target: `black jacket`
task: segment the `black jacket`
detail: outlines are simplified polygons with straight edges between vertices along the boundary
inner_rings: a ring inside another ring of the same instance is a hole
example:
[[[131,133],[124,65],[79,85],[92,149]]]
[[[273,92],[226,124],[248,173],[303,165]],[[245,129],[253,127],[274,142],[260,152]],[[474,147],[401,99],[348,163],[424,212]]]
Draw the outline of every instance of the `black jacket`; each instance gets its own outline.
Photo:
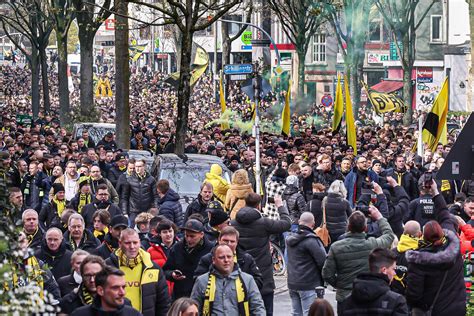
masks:
[[[432,304],[437,291],[441,288],[440,293],[433,309],[433,315],[451,315],[449,316],[465,315],[466,311],[466,298],[464,278],[463,260],[460,251],[460,242],[456,234],[456,220],[450,215],[445,202],[440,193],[433,198],[434,202],[436,219],[444,229],[447,239],[447,243],[440,247],[434,247],[419,249],[415,251],[407,251],[406,256],[408,263],[407,287],[406,296],[408,304],[413,307],[418,307],[427,311]],[[445,273],[447,273],[447,277],[444,285],[440,287],[443,278]]]
[[[43,206],[42,208],[40,212],[39,211],[39,216],[38,218],[40,227],[41,227],[45,230],[46,230],[52,227],[56,227],[62,229],[62,226],[61,221],[58,215],[56,202],[52,201]]]
[[[262,275],[256,263],[254,258],[249,254],[237,248],[237,260],[238,266],[242,272],[252,275],[259,289],[262,290],[263,284],[263,280]],[[212,255],[213,254],[209,253],[204,256],[200,260],[199,264],[194,273],[195,278],[208,272],[209,272],[212,265]]]
[[[95,254],[99,256],[105,260],[109,258],[111,253],[115,251],[118,247],[118,240],[112,237],[110,233],[107,233],[104,238],[104,240],[102,244],[94,251],[94,255]]]
[[[126,214],[147,212],[149,209],[157,206],[158,196],[156,186],[156,180],[148,173],[141,179],[135,174],[129,177],[127,183],[125,184],[121,193],[120,204],[120,209]]]
[[[126,300],[126,304],[122,305],[115,311],[104,311],[101,306],[100,298],[97,295],[93,303],[90,305],[84,306],[77,309],[70,316],[99,316],[97,315],[104,316],[141,316],[142,314],[127,304],[130,301]]]
[[[297,224],[300,217],[302,213],[306,211],[306,202],[304,196],[299,192],[298,188],[294,185],[287,185],[282,194],[282,199],[286,202],[289,213],[292,220],[292,224]]]
[[[214,245],[210,243],[204,236],[202,244],[197,246],[190,251],[186,250],[185,241],[184,239],[178,242],[171,248],[168,259],[163,267],[167,280],[174,282],[173,299],[175,299],[186,296],[189,297],[193,288],[194,272],[198,265],[201,258],[205,255],[211,252]],[[186,278],[182,280],[174,280],[171,273],[175,270],[180,270]]]
[[[56,280],[71,273],[71,259],[72,251],[68,250],[65,243],[63,242],[57,252],[53,253],[48,247],[45,239],[42,244],[40,249],[36,251],[35,256],[40,260],[47,264],[49,268],[54,276]]]
[[[93,229],[93,217],[94,213],[98,210],[100,205],[99,205],[97,200],[92,203],[90,203],[84,206],[82,210],[81,214],[84,219],[87,230],[88,229],[92,231]],[[117,215],[123,215],[123,214],[120,208],[116,205],[112,203],[110,203],[108,207],[102,208],[103,209],[107,209],[110,215],[110,219]]]
[[[142,262],[143,268],[140,287],[142,312],[144,316],[165,316],[167,313],[169,308],[170,302],[167,283],[162,270],[158,265],[151,260],[149,256],[143,256],[143,260]],[[110,257],[106,260],[106,264],[119,268],[119,262],[117,257],[113,252]],[[152,279],[157,279],[153,281]]]
[[[263,284],[262,295],[274,293],[275,285],[273,275],[273,265],[269,247],[270,235],[275,234],[280,234],[290,229],[291,225],[291,221],[287,208],[283,206],[278,209],[280,216],[280,220],[274,220],[264,217],[257,209],[246,207],[240,209],[235,219],[231,221],[231,226],[233,226],[240,232],[239,243],[240,247],[254,257],[263,277]]]
[[[388,277],[386,275],[378,273],[361,273],[354,281],[351,295],[343,302],[341,315],[379,316],[380,315],[407,316],[409,315],[406,301],[404,296],[390,290],[389,281]]]
[[[192,201],[188,206],[185,213],[184,223],[188,220],[189,216],[195,213],[198,213],[202,215],[204,219],[204,224],[205,224],[209,221],[207,213],[207,204],[203,202],[200,194],[198,194],[197,198]]]
[[[392,190],[388,191],[384,190],[387,199],[389,214],[388,221],[393,231],[398,239],[403,233],[403,220],[404,216],[408,213],[409,202],[409,198],[403,186],[395,186]]]
[[[28,246],[35,251],[41,248],[42,243],[44,238],[44,232],[41,227],[38,227],[38,228],[37,232],[33,235],[27,235],[28,240],[32,239],[31,240]]]
[[[100,246],[100,242],[88,229],[84,229],[83,237],[79,245],[78,249],[81,249],[86,251],[90,253],[93,253],[96,248]],[[70,237],[70,232],[66,231],[64,235],[64,241],[65,239],[67,249],[71,250],[71,251],[75,250],[71,244]]]
[[[180,202],[180,196],[176,192],[171,189],[169,189],[167,193],[161,198],[158,197],[159,214],[164,216],[171,221],[175,223],[178,227],[182,227],[184,224],[184,216],[182,208]]]
[[[340,236],[346,232],[347,224],[348,219],[352,212],[352,210],[348,201],[338,194],[334,193],[328,193],[327,198],[321,203],[326,203],[326,216],[327,228],[330,234],[331,242],[337,241]]]
[[[61,294],[61,297],[63,297],[70,293],[76,288],[77,288],[81,285],[77,283],[76,282],[73,276],[73,273],[70,274],[62,277],[57,280]]]
[[[405,223],[410,220],[414,220],[418,222],[422,227],[429,221],[435,219],[434,210],[434,206],[433,197],[430,195],[421,195],[420,197],[410,202],[408,208],[408,213],[403,220]]]
[[[322,201],[323,199],[326,195],[326,193],[320,192],[316,193],[313,193],[312,199],[307,202],[307,210],[305,211],[308,211],[312,213],[315,219],[315,227],[319,227],[321,225],[323,216],[322,207]]]
[[[337,170],[333,167],[330,171],[326,172],[323,171],[319,169],[314,169],[313,172],[315,174],[315,178],[314,182],[323,184],[326,188],[330,188],[329,187],[335,180],[339,180],[344,181],[344,177],[341,172]]]
[[[410,201],[413,200],[419,196],[417,181],[411,172],[406,170],[405,168],[402,170],[398,170],[394,169],[387,171],[387,175],[393,177],[405,190],[409,197]]]
[[[288,262],[288,288],[291,290],[299,290],[303,291],[312,290],[316,287],[324,284],[321,273],[326,257],[326,252],[322,243],[311,228],[299,225],[297,232],[290,235],[287,240]]]

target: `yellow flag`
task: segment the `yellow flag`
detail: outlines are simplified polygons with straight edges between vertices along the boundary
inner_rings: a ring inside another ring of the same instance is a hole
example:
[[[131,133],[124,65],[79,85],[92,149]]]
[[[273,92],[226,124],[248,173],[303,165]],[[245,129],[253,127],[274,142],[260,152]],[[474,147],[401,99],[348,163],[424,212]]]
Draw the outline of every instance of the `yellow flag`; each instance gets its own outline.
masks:
[[[344,76],[345,96],[345,111],[346,115],[345,120],[346,118],[347,145],[351,146],[352,147],[354,151],[354,155],[357,155],[357,151],[356,140],[357,136],[356,131],[354,119],[351,99],[350,97],[349,86],[349,82],[347,76]]]
[[[291,81],[290,79],[288,86],[288,90],[285,99],[285,104],[282,113],[282,133],[285,137],[290,135],[290,120],[291,116],[290,109],[291,86]]]
[[[219,87],[219,96],[221,108],[221,115],[223,115],[226,110],[225,96],[223,86],[223,79],[222,72],[220,76]],[[223,130],[230,129],[229,123],[221,123],[221,129]]]
[[[449,89],[448,78],[446,78],[439,93],[434,102],[431,110],[428,114],[424,123],[422,131],[422,136],[423,142],[427,144],[429,148],[433,151],[437,148],[438,142],[443,141],[443,136],[445,142],[447,142],[446,135],[446,130],[448,107],[448,99]]]
[[[337,134],[339,130],[341,125],[342,117],[344,109],[343,108],[343,101],[344,103],[342,88],[340,80],[340,76],[338,74],[338,80],[336,90],[336,94],[334,106],[334,112],[333,117],[332,128],[333,134]]]

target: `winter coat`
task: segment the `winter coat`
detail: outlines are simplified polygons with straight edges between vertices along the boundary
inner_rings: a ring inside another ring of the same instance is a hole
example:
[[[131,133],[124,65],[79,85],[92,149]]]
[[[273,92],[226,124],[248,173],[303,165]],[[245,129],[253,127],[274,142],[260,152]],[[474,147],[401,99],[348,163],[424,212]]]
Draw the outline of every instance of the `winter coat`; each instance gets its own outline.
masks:
[[[35,251],[41,248],[44,237],[44,232],[41,227],[38,227],[38,229],[36,233],[32,236],[31,235],[27,235],[27,238],[29,241],[28,247],[32,249]]]
[[[443,197],[439,194],[433,198],[434,202],[436,219],[444,230],[447,242],[444,246],[438,247],[421,248],[416,250],[406,252],[406,258],[408,262],[407,289],[406,296],[408,304],[413,307],[417,307],[423,310],[428,310],[432,304],[437,291],[440,289],[439,296],[433,307],[433,315],[465,315],[466,311],[466,295],[465,290],[463,261],[460,251],[460,243],[456,233],[457,224],[455,219],[450,215]],[[446,272],[446,280],[442,287],[440,288],[441,283]]]
[[[215,300],[212,305],[212,315],[228,316],[239,315],[237,296],[237,291],[235,287],[235,281],[240,275],[247,294],[250,315],[261,316],[267,315],[266,314],[264,303],[257,286],[252,276],[244,272],[242,272],[237,268],[228,276],[222,276],[214,267],[211,271],[198,277],[192,290],[191,298],[197,300],[199,307],[199,313],[202,313],[203,306],[206,295],[210,274],[213,274],[216,278]]]
[[[297,232],[290,235],[286,241],[288,256],[288,276],[287,280],[288,284],[288,289],[298,291],[303,291],[314,290],[315,287],[320,286],[324,284],[321,273],[326,257],[326,252],[322,243],[313,230],[306,226],[299,225]]]
[[[188,219],[192,214],[197,213],[202,215],[204,219],[204,224],[208,223],[209,220],[207,212],[207,203],[204,203],[202,199],[200,194],[198,194],[197,198],[192,201],[187,207],[185,216],[184,223],[186,223]]]
[[[344,239],[332,243],[330,250],[322,271],[322,275],[325,281],[336,288],[336,300],[341,303],[351,292],[352,288],[352,284],[358,274],[369,271],[368,261],[369,253],[376,247],[389,248],[394,240],[394,236],[389,224],[385,218],[380,218],[377,223],[383,235],[377,238],[372,237],[366,238],[366,233],[355,233],[349,232]]]
[[[84,206],[82,210],[81,214],[84,219],[87,230],[88,229],[92,231],[93,229],[93,216],[96,211],[99,210],[98,202],[97,200],[92,203],[90,203]],[[110,219],[117,215],[123,215],[122,211],[117,205],[113,204],[109,204],[108,208],[103,208],[101,209],[106,209],[110,215]]]
[[[303,195],[299,192],[298,188],[294,185],[287,185],[283,193],[282,198],[286,202],[289,213],[292,220],[292,224],[298,224],[299,218],[304,211],[306,211],[306,202]]]
[[[126,167],[124,170],[120,170],[118,166],[114,163],[111,168],[110,167],[107,174],[107,178],[116,189],[117,193],[119,193],[118,190],[118,186],[117,186],[119,178],[126,172]]]
[[[434,203],[432,195],[423,195],[418,198],[410,202],[408,208],[408,213],[404,219],[404,223],[410,220],[414,220],[418,222],[422,227],[429,221],[435,219],[434,208]]]
[[[36,258],[42,261],[47,264],[52,273],[56,280],[71,273],[71,259],[72,251],[68,250],[65,243],[63,242],[60,247],[57,251],[53,253],[48,247],[45,239],[42,244],[40,249],[35,252]]]
[[[402,234],[399,239],[399,241],[396,248],[392,249],[393,253],[397,255],[396,264],[396,268],[395,270],[396,274],[390,285],[391,289],[396,292],[400,294],[405,295],[406,287],[406,277],[408,273],[408,263],[405,255],[408,250],[414,250],[418,249],[419,243],[419,238],[410,236],[406,234]]]
[[[206,177],[204,181],[205,182],[212,184],[213,188],[213,192],[215,196],[221,204],[224,204],[226,197],[227,192],[229,188],[229,184],[222,176],[222,168],[217,164],[212,164],[209,173],[206,173]]]
[[[130,306],[125,304],[118,307],[116,311],[104,311],[101,306],[101,301],[99,296],[96,297],[91,305],[83,306],[75,310],[70,316],[94,316],[98,315],[105,316],[141,316],[142,314]]]
[[[461,192],[465,193],[467,197],[474,197],[474,180],[464,180],[461,186]]]
[[[230,213],[230,219],[234,219],[241,208],[245,207],[245,199],[249,193],[253,193],[252,185],[249,183],[244,183],[238,179],[234,183],[230,184],[229,191],[228,189],[227,193],[224,206],[228,213]]]
[[[46,230],[52,227],[56,227],[62,229],[61,219],[58,215],[57,207],[56,202],[52,201],[42,208],[39,214],[38,221],[39,219],[39,225],[45,230]]]
[[[129,177],[127,183],[124,185],[120,202],[120,209],[126,214],[147,212],[149,209],[157,206],[158,196],[156,186],[156,180],[151,175],[147,174],[141,179],[135,174]]]
[[[79,191],[72,200],[68,203],[67,207],[70,208],[74,209],[76,212],[81,213],[82,213],[82,209],[80,210],[79,211],[80,195],[81,195]],[[94,197],[90,194],[86,197],[85,202],[85,204],[81,206],[83,207],[88,204],[92,202],[94,199]]]
[[[144,316],[165,316],[168,311],[170,303],[170,299],[166,282],[162,269],[155,263],[151,259],[148,253],[142,249],[138,250],[142,258],[142,273],[140,285],[141,301],[141,311]],[[119,268],[119,259],[113,252],[110,257],[106,260],[106,264],[114,267]]]
[[[105,140],[105,138],[102,138],[97,144],[97,146],[104,146],[104,148],[107,152],[107,150],[115,151],[118,147],[115,141],[114,140],[108,141]]]
[[[110,196],[110,201],[113,203],[118,204],[119,202],[119,197],[117,192],[114,186],[111,182],[111,181],[106,178],[101,178],[97,180],[90,179],[89,181],[92,195],[96,195],[98,188],[99,184],[106,184],[107,186],[108,192]]]
[[[185,239],[178,242],[172,247],[168,257],[168,259],[163,267],[167,280],[174,282],[174,287],[173,300],[181,297],[190,295],[193,285],[193,280],[194,272],[198,265],[201,258],[212,250],[213,246],[204,236],[202,243],[194,248],[189,252],[186,250]],[[174,270],[180,270],[186,278],[182,280],[174,280],[171,275]]]
[[[339,180],[344,181],[344,177],[341,172],[337,170],[333,167],[332,169],[327,172],[322,171],[324,170],[316,169],[313,171],[315,179],[314,182],[323,184],[326,188],[330,188],[329,187],[335,180]]]
[[[119,247],[118,240],[117,240],[109,233],[105,234],[104,240],[100,246],[94,251],[94,255],[95,254],[99,256],[105,260],[109,258],[112,253]]]
[[[399,170],[392,169],[387,171],[387,176],[391,176],[392,177],[396,180],[398,184],[404,188],[406,193],[408,194],[410,201],[418,197],[419,195],[417,181],[411,172],[406,170],[404,167],[403,170],[397,171]]]
[[[100,242],[92,233],[92,232],[87,229],[84,229],[83,236],[83,237],[77,249],[81,249],[86,251],[90,253],[93,253],[96,248],[100,246]],[[65,239],[67,249],[71,250],[71,251],[75,250],[73,246],[71,245],[72,239],[70,242],[70,232],[66,231],[64,235],[64,241]]]
[[[282,206],[278,209],[280,216],[280,220],[273,220],[265,217],[256,209],[248,207],[242,208],[238,213],[235,219],[231,221],[231,226],[233,226],[240,232],[239,242],[239,246],[245,251],[253,256],[263,276],[263,282],[262,295],[271,294],[275,288],[273,276],[273,265],[269,247],[270,237],[273,234],[280,234],[290,229],[291,225],[291,220],[286,207]]]
[[[162,268],[165,264],[168,258],[168,257],[170,250],[164,244],[160,243],[151,243],[151,245],[147,250],[147,251],[150,255],[152,260]],[[167,280],[167,283],[169,291],[170,296],[172,295],[174,286],[174,282]]]
[[[23,178],[23,180],[20,187],[23,194],[24,200],[23,205],[24,203],[25,208],[29,209],[30,208],[36,210],[38,213],[41,209],[42,205],[42,201],[45,193],[42,189],[41,184],[42,179],[39,174],[32,176],[30,174],[26,174]]]
[[[162,198],[158,197],[159,214],[164,216],[168,219],[174,223],[179,227],[182,227],[184,224],[184,216],[180,202],[180,195],[171,189],[169,189]]]
[[[389,280],[386,275],[379,273],[361,273],[354,281],[352,292],[350,296],[343,302],[341,315],[362,316],[379,316],[383,315],[400,316],[407,316],[409,315],[407,303],[403,295],[397,293],[390,290]]]
[[[319,227],[321,225],[323,217],[322,202],[323,198],[327,195],[323,192],[316,192],[318,193],[313,193],[312,198],[308,201],[307,206],[307,211],[312,213],[314,217],[315,221],[315,227]]]
[[[325,201],[323,198],[322,204],[326,203],[326,216],[327,228],[329,232],[332,243],[333,242],[337,241],[341,235],[345,233],[347,228],[347,223],[348,219],[352,212],[352,210],[348,201],[338,194],[334,193],[328,193]]]
[[[254,279],[259,289],[261,290],[263,285],[263,280],[262,275],[256,263],[254,258],[248,253],[241,250],[242,249],[237,248],[237,254],[236,254],[238,266],[241,271],[251,275]],[[212,267],[212,255],[213,254],[209,253],[202,257],[194,273],[194,277],[196,278],[210,271]]]
[[[357,201],[356,199],[361,189],[361,187],[358,183],[358,179],[359,175],[357,169],[357,167],[354,167],[351,171],[346,177],[344,183],[348,193],[347,198],[351,206],[353,209]],[[373,181],[378,182],[378,175],[373,171],[368,169],[367,174],[368,177],[371,182]]]
[[[262,213],[269,218],[277,220],[280,219],[278,211],[276,206],[274,202],[270,202],[269,198],[270,199],[275,199],[273,198],[277,195],[283,196],[282,195],[286,187],[286,185],[283,178],[282,181],[273,180],[270,176],[266,182],[265,186],[266,192],[266,200],[265,205],[263,208]]]
[[[80,286],[80,284],[75,282],[74,276],[74,272],[73,272],[58,279],[57,281],[61,293],[61,297],[63,297],[72,292],[72,291]]]
[[[389,215],[388,213],[388,221],[392,229],[397,237],[398,239],[403,233],[403,220],[404,216],[408,213],[409,205],[409,198],[405,190],[402,186],[395,186],[391,191],[391,192],[384,190],[387,199]]]

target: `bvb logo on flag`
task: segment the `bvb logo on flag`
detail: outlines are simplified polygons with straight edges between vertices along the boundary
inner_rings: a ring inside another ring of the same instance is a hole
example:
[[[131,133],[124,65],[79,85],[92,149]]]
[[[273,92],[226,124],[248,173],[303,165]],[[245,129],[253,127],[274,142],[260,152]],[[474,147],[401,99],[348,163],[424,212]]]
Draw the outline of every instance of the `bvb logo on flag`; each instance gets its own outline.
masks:
[[[405,113],[407,109],[407,105],[400,98],[393,94],[385,93],[381,93],[376,91],[369,88],[365,82],[361,81],[362,84],[367,92],[368,97],[376,112],[378,114],[389,112]]]

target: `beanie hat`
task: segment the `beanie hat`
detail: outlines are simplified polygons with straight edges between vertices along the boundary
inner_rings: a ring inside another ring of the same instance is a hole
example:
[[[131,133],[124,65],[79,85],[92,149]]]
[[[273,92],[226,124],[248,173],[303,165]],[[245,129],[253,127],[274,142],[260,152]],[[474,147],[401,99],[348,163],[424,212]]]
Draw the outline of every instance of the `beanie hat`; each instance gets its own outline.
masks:
[[[381,161],[377,159],[374,159],[372,162],[372,167],[376,165],[374,164],[381,164]]]
[[[209,225],[212,227],[216,226],[223,223],[229,219],[229,215],[221,208],[215,208],[209,212],[210,217],[209,221]]]
[[[289,185],[293,185],[298,187],[299,183],[298,177],[294,175],[291,175],[286,178],[286,184]]]
[[[58,183],[54,183],[52,187],[53,187],[53,194],[57,194],[57,193],[62,191],[63,193],[65,190],[65,189],[63,185],[64,184]]]

